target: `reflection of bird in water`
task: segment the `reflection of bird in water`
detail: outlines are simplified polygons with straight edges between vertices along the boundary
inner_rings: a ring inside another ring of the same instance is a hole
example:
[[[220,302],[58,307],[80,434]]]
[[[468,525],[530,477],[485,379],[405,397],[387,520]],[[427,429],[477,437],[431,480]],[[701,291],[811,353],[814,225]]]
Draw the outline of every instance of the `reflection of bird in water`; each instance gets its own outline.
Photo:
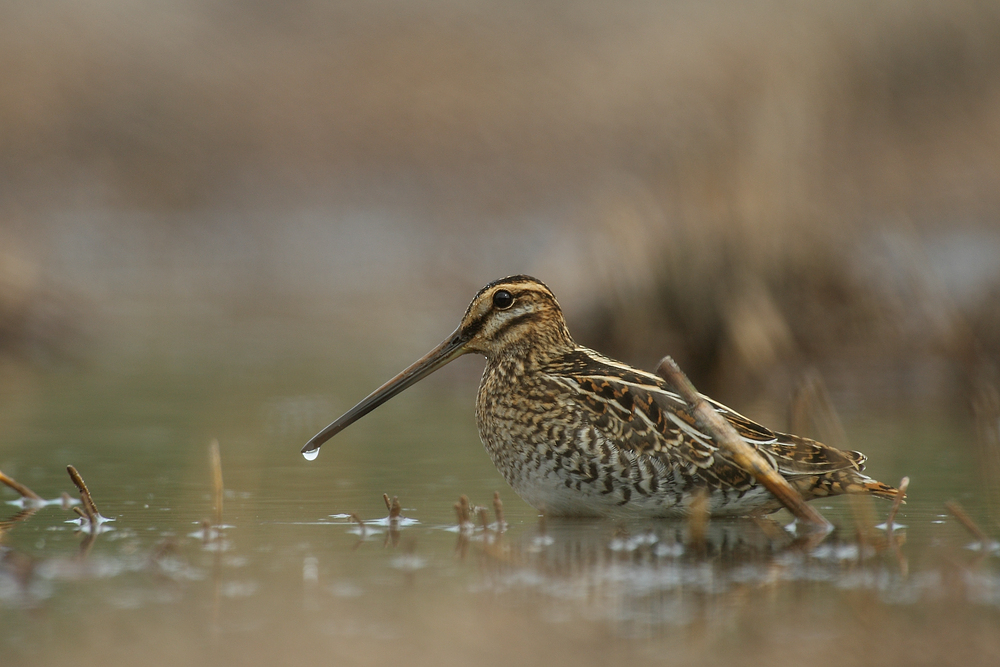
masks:
[[[838,583],[879,587],[899,586],[898,578],[891,577],[892,563],[876,557],[879,546],[858,542],[839,532],[797,537],[766,517],[754,521],[721,519],[707,522],[702,530],[692,530],[691,522],[666,519],[639,519],[608,521],[601,519],[546,519],[532,526],[519,526],[497,538],[500,545],[481,546],[483,557],[476,560],[483,575],[481,586],[495,593],[531,591],[538,596],[529,599],[555,615],[608,620],[625,633],[661,632],[666,628],[711,624],[731,632],[733,627],[747,627],[766,608],[768,617],[801,603],[802,582],[825,602],[838,599]],[[867,576],[860,581],[850,579],[864,560]],[[827,582],[829,587],[815,593],[818,582]],[[774,594],[781,589],[799,592],[795,595]]]
[[[721,567],[742,567],[757,564],[768,566],[780,553],[808,553],[814,542],[836,542],[836,534],[809,535],[799,538],[767,518],[750,521],[731,519],[718,519],[697,527],[692,521],[669,519],[628,519],[611,522],[601,519],[546,519],[520,530],[503,533],[503,539],[509,555],[506,561],[514,565],[532,568],[539,572],[558,576],[590,569],[602,569],[627,560],[634,563],[647,562],[662,566],[682,563],[695,567],[710,561]]]
[[[714,516],[772,512],[782,507],[777,499],[749,474],[727,458],[708,434],[700,431],[688,405],[661,378],[610,359],[573,341],[554,295],[542,282],[528,276],[515,276],[488,284],[474,297],[458,328],[440,345],[385,384],[311,439],[301,450],[307,458],[314,458],[323,442],[397,394],[459,356],[473,351],[488,358],[477,399],[479,433],[495,465],[513,488],[527,503],[551,516],[666,516],[687,514],[692,502],[706,493],[708,509]],[[897,490],[860,474],[866,457],[858,452],[845,452],[802,437],[776,433],[709,399],[745,440],[807,500],[846,493],[865,493],[893,499]]]

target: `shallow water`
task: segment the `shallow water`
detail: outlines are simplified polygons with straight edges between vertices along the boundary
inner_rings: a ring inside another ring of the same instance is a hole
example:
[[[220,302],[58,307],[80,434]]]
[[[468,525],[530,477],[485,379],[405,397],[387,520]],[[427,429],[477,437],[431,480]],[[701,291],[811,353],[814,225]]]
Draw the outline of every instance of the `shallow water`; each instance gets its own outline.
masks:
[[[1000,558],[993,543],[985,550],[943,507],[954,498],[985,528],[990,525],[973,455],[971,424],[860,415],[848,421],[850,445],[870,455],[869,472],[888,483],[911,476],[910,501],[900,511],[894,549],[883,527],[889,503],[855,504],[840,498],[816,505],[838,528],[818,545],[795,539],[782,512],[767,522],[711,522],[702,537],[686,522],[543,521],[506,487],[478,442],[473,415],[475,360],[459,371],[446,370],[387,404],[326,445],[316,462],[306,462],[297,452],[308,437],[395,370],[393,359],[372,361],[298,345],[292,337],[259,335],[255,354],[240,346],[191,345],[166,334],[146,347],[43,370],[5,366],[0,424],[0,469],[46,498],[77,494],[64,469],[76,466],[108,521],[97,536],[79,528],[73,512],[52,504],[25,515],[15,492],[1,488],[0,649],[4,664],[302,664],[308,661],[351,664],[621,664],[700,664],[728,660],[834,664],[995,664],[1000,656]],[[206,531],[202,523],[215,515],[208,442],[219,439],[225,491],[221,529]],[[488,526],[458,528],[454,505],[462,493],[485,508]],[[399,497],[405,521],[389,522],[382,494]],[[498,531],[493,511],[493,492],[500,490],[507,526]]]

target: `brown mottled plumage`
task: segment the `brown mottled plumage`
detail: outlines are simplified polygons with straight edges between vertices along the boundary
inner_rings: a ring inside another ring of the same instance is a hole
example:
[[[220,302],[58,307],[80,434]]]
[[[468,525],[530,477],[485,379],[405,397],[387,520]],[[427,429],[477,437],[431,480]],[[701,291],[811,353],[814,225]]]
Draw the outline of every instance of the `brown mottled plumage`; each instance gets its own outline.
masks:
[[[693,498],[705,490],[712,515],[741,515],[779,510],[778,500],[721,452],[710,436],[700,430],[689,408],[662,378],[625,365],[575,343],[566,326],[562,311],[551,291],[541,282],[528,276],[513,276],[487,285],[476,295],[455,332],[443,343],[381,387],[310,440],[301,452],[312,459],[325,441],[368,412],[458,356],[472,352],[485,355],[487,363],[478,394],[476,412],[481,437],[495,465],[518,494],[533,507],[555,516],[665,516],[685,514]],[[707,398],[734,429],[807,499],[849,493],[865,493],[892,499],[897,490],[862,475],[865,457],[857,452],[845,452],[799,436],[776,433]]]

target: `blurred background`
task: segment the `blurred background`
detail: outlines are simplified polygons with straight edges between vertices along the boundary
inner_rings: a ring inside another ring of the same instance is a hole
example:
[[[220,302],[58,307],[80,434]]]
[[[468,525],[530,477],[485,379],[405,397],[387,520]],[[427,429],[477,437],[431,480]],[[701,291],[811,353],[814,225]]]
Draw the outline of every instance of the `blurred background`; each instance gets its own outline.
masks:
[[[47,499],[71,491],[65,465],[77,467],[114,530],[95,543],[74,533],[69,510],[11,508],[0,519],[0,653],[15,666],[135,664],[136,651],[155,664],[302,664],[304,657],[347,664],[554,664],[564,662],[718,664],[757,655],[766,664],[999,664],[996,536],[1000,515],[1000,5],[996,0],[533,1],[36,0],[0,3],[0,469]],[[312,464],[297,454],[306,439],[451,332],[478,288],[515,272],[533,274],[554,289],[577,341],[647,370],[672,354],[701,390],[766,424],[867,453],[871,475],[888,484],[912,478],[891,553],[878,529],[888,505],[817,501],[841,532],[802,562],[717,524],[731,553],[678,550],[679,541],[639,542],[621,553],[620,525],[549,526],[509,490],[479,444],[472,407],[482,360],[461,359],[352,426]],[[455,545],[454,501],[462,494],[487,504],[498,489],[505,505],[513,557],[492,557],[479,541],[464,561]],[[399,497],[406,515],[419,520],[396,545],[379,535],[353,534],[344,517],[384,517],[383,493]],[[205,537],[215,511],[206,445],[219,442],[225,497],[225,542]],[[958,501],[986,529],[971,546],[948,501]]]
[[[489,280],[524,271],[545,280],[560,298],[577,340],[647,369],[672,353],[702,390],[730,401],[785,400],[806,369],[819,368],[840,408],[939,409],[964,414],[995,386],[1000,336],[1000,4],[975,0],[859,2],[468,2],[282,2],[84,0],[3,4],[0,11],[0,354],[9,384],[37,367],[155,354],[168,342],[209,358],[220,348],[252,360],[308,348],[345,350],[344,355],[389,373],[427,349],[453,328],[473,293]]]

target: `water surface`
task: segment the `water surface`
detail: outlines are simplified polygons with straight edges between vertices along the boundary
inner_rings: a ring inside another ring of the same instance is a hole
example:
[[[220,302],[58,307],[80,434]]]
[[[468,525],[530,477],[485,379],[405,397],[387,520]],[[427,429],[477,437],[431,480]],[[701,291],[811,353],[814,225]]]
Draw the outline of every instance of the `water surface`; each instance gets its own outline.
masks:
[[[900,511],[894,549],[883,527],[889,503],[834,500],[816,505],[838,528],[819,545],[796,541],[782,512],[769,521],[712,521],[702,536],[687,522],[544,521],[508,489],[479,444],[472,409],[478,360],[468,359],[403,394],[327,444],[316,462],[305,462],[297,450],[307,438],[395,370],[393,361],[320,345],[312,347],[247,326],[243,333],[259,343],[255,355],[244,345],[186,345],[165,334],[157,344],[45,369],[5,366],[1,414],[0,468],[46,498],[77,497],[65,465],[79,469],[107,522],[96,536],[79,528],[74,512],[52,504],[24,517],[15,492],[0,488],[4,525],[0,540],[0,645],[5,665],[176,664],[568,664],[700,664],[731,660],[800,664],[996,664],[1000,651],[1000,562],[944,509],[945,500],[957,499],[984,528],[991,526],[973,454],[971,426],[925,414],[920,419],[858,415],[847,422],[851,446],[870,454],[870,472],[888,483],[911,476],[911,501]],[[208,444],[219,439],[225,492],[221,528],[206,531],[215,511]],[[458,527],[454,506],[462,494],[486,508],[487,525]],[[406,521],[388,522],[383,493],[399,497]],[[498,529],[491,500],[500,491],[507,525]]]

